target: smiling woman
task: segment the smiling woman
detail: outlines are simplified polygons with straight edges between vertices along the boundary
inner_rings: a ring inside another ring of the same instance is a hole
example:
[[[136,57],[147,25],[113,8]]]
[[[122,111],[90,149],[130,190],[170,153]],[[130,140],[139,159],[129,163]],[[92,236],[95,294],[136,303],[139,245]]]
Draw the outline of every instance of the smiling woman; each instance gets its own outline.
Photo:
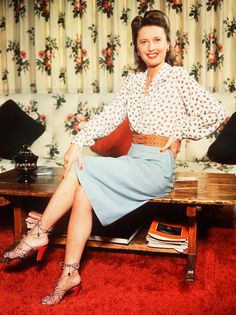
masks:
[[[155,53],[163,52],[164,61],[173,66],[174,64],[175,57],[173,48],[171,44],[170,33],[170,22],[168,17],[162,12],[158,10],[151,10],[145,14],[145,21],[142,16],[138,16],[134,18],[131,25],[132,31],[132,37],[134,46],[134,50],[135,60],[138,66],[138,70],[143,71],[147,69],[147,65],[142,58],[141,54],[141,50],[145,53],[144,49],[148,50],[152,50],[148,52],[151,53],[153,49]]]
[[[78,270],[83,251],[92,229],[93,210],[103,225],[108,225],[127,215],[152,199],[167,196],[172,189],[175,170],[175,157],[177,153],[182,139],[199,139],[210,134],[218,128],[224,120],[226,115],[222,107],[217,100],[203,89],[183,68],[174,66],[170,38],[170,26],[169,21],[165,14],[158,10],[151,10],[142,17],[138,16],[133,20],[132,25],[133,42],[137,64],[137,71],[128,75],[123,85],[109,105],[105,106],[102,112],[85,123],[83,127],[74,138],[65,154],[64,177],[45,210],[40,221],[24,239],[14,249],[4,253],[4,259],[8,261],[21,257],[26,257],[34,248],[41,252],[48,242],[48,230],[72,207],[67,234],[65,261],[62,265],[62,274],[52,292],[43,298],[40,303],[50,305],[59,303],[65,294],[74,290],[78,291],[81,280]],[[127,154],[117,158],[82,156],[82,147],[93,145],[97,139],[105,137],[124,121],[127,116],[132,133],[132,144]]]
[[[148,74],[146,82],[145,92],[146,92],[155,75],[164,63],[165,62],[166,54],[169,48],[169,44],[165,34],[164,29],[158,26],[144,26],[139,32],[137,40],[137,52],[140,57],[146,64],[148,70]]]

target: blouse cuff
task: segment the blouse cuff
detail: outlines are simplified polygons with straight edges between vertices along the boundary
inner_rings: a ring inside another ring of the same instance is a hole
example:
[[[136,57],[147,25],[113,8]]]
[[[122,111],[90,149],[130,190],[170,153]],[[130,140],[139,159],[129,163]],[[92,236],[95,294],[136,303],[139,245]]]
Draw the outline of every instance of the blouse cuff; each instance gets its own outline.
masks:
[[[83,148],[83,144],[81,143],[80,142],[78,139],[74,138],[71,142],[71,144],[75,144],[78,145],[78,146],[81,150]]]

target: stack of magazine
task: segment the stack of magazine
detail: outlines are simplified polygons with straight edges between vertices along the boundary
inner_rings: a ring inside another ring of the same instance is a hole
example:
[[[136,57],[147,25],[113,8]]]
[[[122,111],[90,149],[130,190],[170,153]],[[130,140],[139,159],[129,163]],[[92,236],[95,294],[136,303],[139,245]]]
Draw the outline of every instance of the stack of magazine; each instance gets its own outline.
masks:
[[[188,229],[187,225],[182,225],[174,223],[161,222],[158,220],[154,218],[149,228],[148,233],[146,237],[147,242],[147,246],[152,247],[169,249],[173,249],[177,251],[178,252],[184,252],[188,247]]]

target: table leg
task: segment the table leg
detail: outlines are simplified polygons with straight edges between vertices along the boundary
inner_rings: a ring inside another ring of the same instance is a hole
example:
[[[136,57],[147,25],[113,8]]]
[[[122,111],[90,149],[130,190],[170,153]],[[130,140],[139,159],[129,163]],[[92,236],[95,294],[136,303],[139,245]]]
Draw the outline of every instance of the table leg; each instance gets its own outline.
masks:
[[[20,207],[14,207],[14,236],[15,242],[19,242],[21,240],[25,226],[25,224],[26,212]]]
[[[186,213],[189,220],[189,240],[188,249],[187,264],[187,268],[185,277],[187,282],[193,282],[195,278],[195,267],[196,261],[197,241],[197,213],[198,207],[194,206],[187,206]]]

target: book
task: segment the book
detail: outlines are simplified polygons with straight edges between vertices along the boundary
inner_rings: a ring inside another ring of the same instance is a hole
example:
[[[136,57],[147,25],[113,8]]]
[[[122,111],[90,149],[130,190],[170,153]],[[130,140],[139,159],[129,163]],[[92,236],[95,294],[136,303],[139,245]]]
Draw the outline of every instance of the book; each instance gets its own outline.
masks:
[[[142,226],[139,226],[134,229],[115,230],[115,229],[111,232],[110,230],[109,232],[105,230],[103,231],[101,231],[95,234],[90,235],[89,240],[95,241],[108,242],[123,244],[124,244],[128,245],[130,242],[140,230],[141,230]]]
[[[52,175],[53,171],[53,167],[39,166],[38,165],[36,172],[37,176],[44,175]]]
[[[188,247],[188,243],[187,241],[175,242],[161,241],[157,239],[155,239],[147,235],[146,239],[148,243],[146,244],[150,247],[161,248],[173,249],[179,252],[184,252]]]
[[[188,229],[187,225],[167,222],[161,222],[155,218],[151,222],[148,232],[147,237],[146,235],[147,246],[151,247],[162,248],[173,249],[179,252],[184,252],[188,247]]]
[[[174,223],[171,223],[161,222],[154,218],[152,221],[148,231],[148,235],[159,240],[163,240],[172,242],[177,241],[184,241],[188,240],[188,229],[187,225],[182,225]]]
[[[116,243],[121,244],[128,245],[132,240],[139,232],[142,228],[144,224],[144,217],[143,217],[145,209],[139,211],[135,211],[123,217],[109,225],[103,226],[95,214],[94,213],[93,220],[93,225],[91,234],[89,240],[93,241],[106,242]]]
[[[185,177],[177,176],[174,180],[174,189],[190,189],[197,188],[198,186],[198,180],[197,178],[193,176]]]

